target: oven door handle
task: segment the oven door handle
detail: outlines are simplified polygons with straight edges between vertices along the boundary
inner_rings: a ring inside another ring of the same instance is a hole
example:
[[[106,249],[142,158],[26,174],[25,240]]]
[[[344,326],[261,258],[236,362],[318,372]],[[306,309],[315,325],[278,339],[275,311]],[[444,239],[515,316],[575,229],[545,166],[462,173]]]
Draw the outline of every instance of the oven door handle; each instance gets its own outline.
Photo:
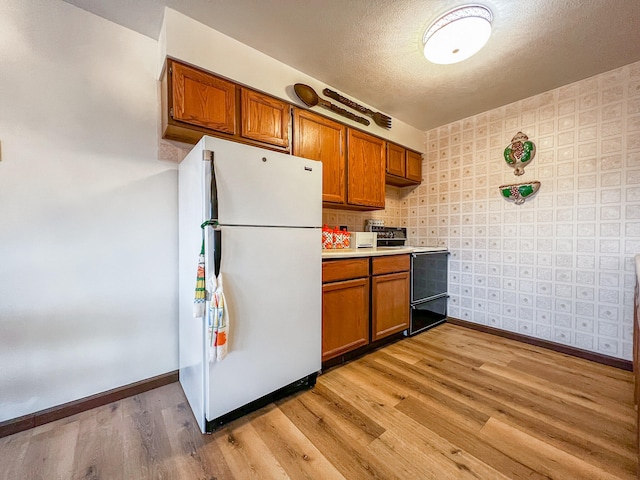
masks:
[[[440,251],[424,252],[412,252],[411,254],[412,258],[417,258],[417,256],[424,255],[428,255],[443,254],[450,255],[451,251],[447,251],[439,250]]]

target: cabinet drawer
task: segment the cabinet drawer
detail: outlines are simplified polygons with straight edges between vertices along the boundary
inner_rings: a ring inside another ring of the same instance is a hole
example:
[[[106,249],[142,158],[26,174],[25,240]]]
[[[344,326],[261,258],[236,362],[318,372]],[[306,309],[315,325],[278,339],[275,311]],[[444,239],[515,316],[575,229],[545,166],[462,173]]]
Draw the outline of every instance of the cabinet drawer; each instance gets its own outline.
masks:
[[[372,257],[372,275],[377,275],[411,270],[410,269],[410,255],[406,254],[407,255],[393,255],[377,257]]]
[[[322,266],[323,278],[323,283],[339,281],[369,276],[369,258],[358,258],[356,259],[332,260],[324,261]]]

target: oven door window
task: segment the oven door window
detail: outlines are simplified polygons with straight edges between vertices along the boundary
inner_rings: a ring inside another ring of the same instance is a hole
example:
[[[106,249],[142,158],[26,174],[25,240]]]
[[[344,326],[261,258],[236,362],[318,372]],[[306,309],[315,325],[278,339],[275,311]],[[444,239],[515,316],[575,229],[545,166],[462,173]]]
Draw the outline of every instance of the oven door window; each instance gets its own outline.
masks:
[[[411,303],[419,302],[428,298],[445,293],[447,292],[448,270],[448,253],[417,254],[412,258]]]

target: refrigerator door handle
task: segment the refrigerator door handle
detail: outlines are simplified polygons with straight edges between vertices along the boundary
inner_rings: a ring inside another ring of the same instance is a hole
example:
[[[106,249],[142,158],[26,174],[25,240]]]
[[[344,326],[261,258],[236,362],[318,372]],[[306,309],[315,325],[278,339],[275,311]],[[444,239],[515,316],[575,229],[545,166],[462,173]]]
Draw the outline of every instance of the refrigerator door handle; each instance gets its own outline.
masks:
[[[213,231],[213,244],[214,266],[214,273],[216,278],[219,276],[221,263],[222,253],[222,232],[220,228],[215,228]]]
[[[209,217],[216,222],[218,219],[218,203],[217,184],[215,171],[214,156],[214,152],[210,150],[203,150],[203,156],[205,161],[210,161],[211,180],[210,181],[210,213]]]
[[[214,273],[217,279],[220,272],[222,248],[222,236],[220,228],[218,226],[218,193],[215,169],[214,152],[211,150],[203,150],[203,160],[210,162],[210,207],[210,211],[209,220],[202,225],[208,225],[213,227],[213,247]]]

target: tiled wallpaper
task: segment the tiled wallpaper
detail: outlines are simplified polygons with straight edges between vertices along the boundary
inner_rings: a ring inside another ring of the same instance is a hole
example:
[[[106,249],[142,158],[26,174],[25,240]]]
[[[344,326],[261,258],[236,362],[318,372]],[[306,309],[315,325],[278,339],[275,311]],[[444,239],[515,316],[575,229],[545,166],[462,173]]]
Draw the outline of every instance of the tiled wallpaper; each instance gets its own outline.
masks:
[[[400,198],[401,223],[408,226],[411,243],[448,246],[451,252],[449,278],[449,316],[625,359],[632,359],[633,296],[635,281],[633,255],[640,253],[640,62],[630,65],[426,132],[426,152],[423,164],[423,184]],[[503,159],[503,151],[518,131],[524,132],[537,146],[536,156],[519,178]],[[501,197],[498,185],[540,180],[540,191],[520,206]]]

